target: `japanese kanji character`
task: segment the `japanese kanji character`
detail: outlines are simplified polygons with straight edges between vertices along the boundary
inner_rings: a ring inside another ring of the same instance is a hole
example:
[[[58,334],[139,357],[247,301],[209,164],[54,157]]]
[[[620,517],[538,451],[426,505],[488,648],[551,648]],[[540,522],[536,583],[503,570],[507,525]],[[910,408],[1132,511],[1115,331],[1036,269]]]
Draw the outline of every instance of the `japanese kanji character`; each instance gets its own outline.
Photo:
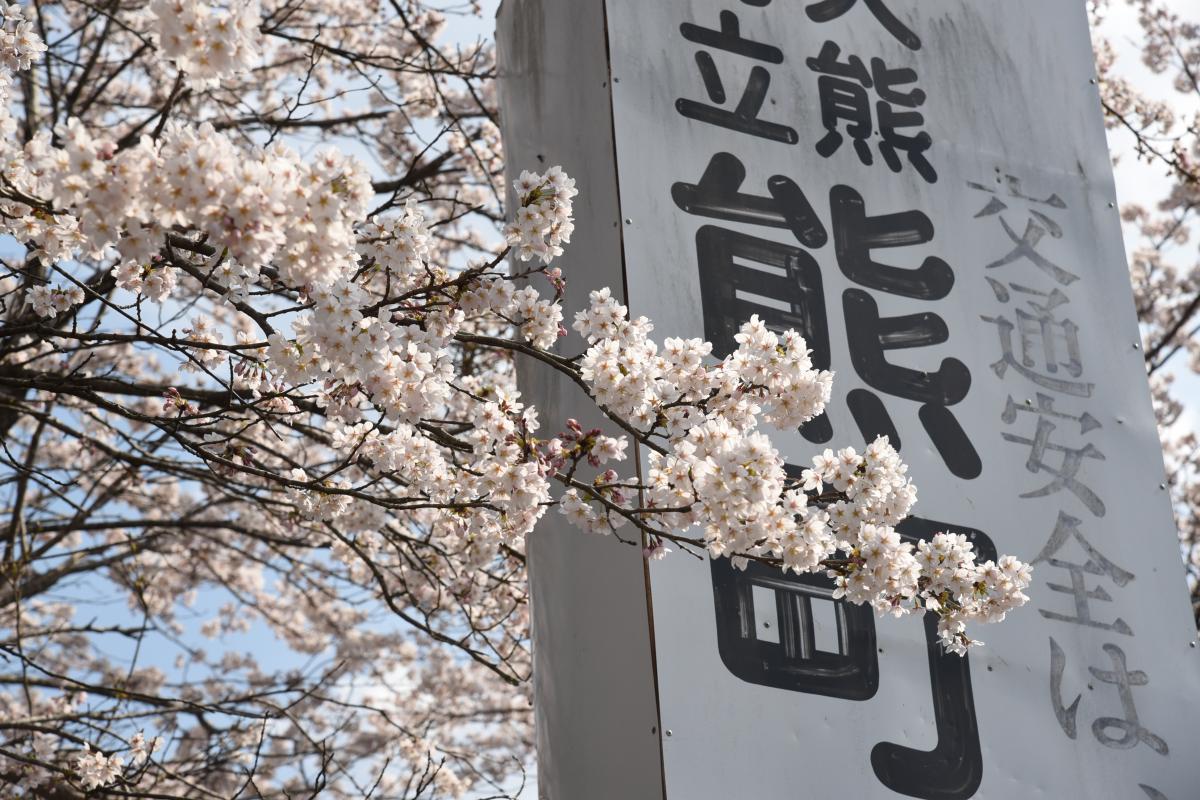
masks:
[[[1085,458],[1105,460],[1104,454],[1090,442],[1081,448],[1074,448],[1051,441],[1051,435],[1056,429],[1056,425],[1039,413],[1036,431],[1032,439],[1003,432],[1002,437],[1007,441],[1028,446],[1031,450],[1026,461],[1026,469],[1034,474],[1047,473],[1054,478],[1042,488],[1021,494],[1021,498],[1046,497],[1065,489],[1073,493],[1097,518],[1105,515],[1105,506],[1101,498],[1077,477]],[[1054,465],[1046,462],[1051,453],[1061,455],[1061,463]]]
[[[1113,644],[1104,644],[1103,649],[1109,656],[1113,665],[1113,670],[1102,670],[1089,666],[1089,672],[1098,680],[1118,687],[1124,717],[1099,717],[1092,724],[1093,735],[1104,746],[1116,749],[1132,749],[1142,742],[1164,757],[1169,755],[1169,745],[1160,737],[1154,734],[1140,724],[1131,687],[1148,685],[1149,681],[1147,674],[1141,670],[1128,671],[1126,663],[1126,656],[1121,648]],[[1120,735],[1112,734],[1115,729]]]
[[[710,560],[719,660],[741,681],[777,689],[854,701],[868,701],[877,694],[880,671],[874,615],[863,607],[832,598],[836,584],[825,574],[786,575],[754,561],[743,570],[732,567],[728,559]],[[971,683],[970,658],[945,653],[938,639],[938,614],[929,611],[924,618],[925,647],[936,737],[935,745],[929,750],[891,742],[880,742],[872,748],[870,759],[876,776],[889,790],[910,796],[945,800],[972,797],[981,782],[983,767],[978,724]],[[985,533],[960,525],[910,517],[896,527],[903,540],[913,545],[946,530],[960,531],[971,540],[981,561],[996,559],[996,549]],[[819,643],[816,620],[824,620],[835,629],[824,646]],[[798,479],[802,469],[786,464],[788,475]]]
[[[934,228],[928,216],[916,210],[870,216],[866,212],[864,198],[850,186],[837,185],[830,192],[831,216],[835,249],[839,266],[846,276],[860,285],[890,293],[925,300],[936,300],[947,296],[954,284],[954,274],[950,266],[942,259],[932,256],[925,258],[919,267],[910,269],[887,265],[874,260],[872,254],[874,250],[909,246],[928,243],[934,238]]]
[[[908,48],[915,51],[921,49],[921,41],[918,35],[902,23],[881,0],[864,0],[864,4],[889,33]],[[858,0],[824,0],[807,5],[806,12],[810,19],[816,22],[824,23],[842,16],[856,4]]]
[[[863,164],[872,165],[873,159],[868,142],[873,133],[871,98],[867,90],[873,88],[880,99],[874,105],[881,139],[880,150],[891,171],[898,172],[903,168],[897,151],[904,151],[912,165],[928,183],[937,182],[937,173],[923,154],[932,146],[932,138],[923,130],[914,135],[903,134],[900,130],[919,127],[925,120],[915,109],[924,103],[925,93],[917,87],[903,92],[899,87],[916,82],[917,74],[909,68],[889,69],[881,59],[872,57],[870,73],[859,57],[851,55],[844,62],[839,60],[840,47],[832,41],[826,41],[817,57],[807,59],[808,68],[819,74],[818,90],[825,136],[816,145],[817,153],[828,159],[839,149],[845,138],[839,124],[847,123],[845,130],[852,138],[854,148]],[[897,106],[911,110],[898,111]]]
[[[1029,380],[1051,391],[1082,397],[1090,397],[1094,388],[1092,383],[1068,380],[1057,374],[1061,368],[1067,375],[1077,378],[1083,373],[1077,325],[1070,319],[1057,319],[1052,305],[1029,301],[1028,305],[1034,313],[1018,308],[1015,312],[1017,323],[1002,315],[994,317],[981,316],[982,320],[996,325],[1002,350],[1001,358],[990,366],[1002,379],[1010,367]],[[1019,360],[1014,350],[1013,333],[1018,333],[1021,351]],[[1043,373],[1032,369],[1040,364]]]
[[[726,104],[727,98],[723,80],[709,51],[700,50],[695,57],[705,90],[711,102],[718,105],[710,105],[690,99],[680,98],[676,100],[677,112],[688,118],[774,141],[795,144],[799,139],[797,132],[789,126],[760,119],[759,115],[770,87],[771,75],[764,67],[756,65],[752,68],[741,98],[733,110],[718,107]],[[769,47],[740,38],[735,17],[732,26],[726,24],[725,11],[722,15],[722,30],[717,32],[684,23],[684,35],[717,37],[731,46],[737,41],[744,50],[747,46]],[[757,51],[765,56],[767,51]]]
[[[1071,284],[1079,277],[1053,262],[1036,249],[1047,234],[1053,239],[1063,238],[1062,226],[1044,211],[1033,206],[1037,205],[1057,209],[1065,209],[1066,205],[1056,193],[1044,199],[1034,198],[1022,191],[1020,179],[1007,174],[1006,181],[1008,203],[992,188],[978,182],[968,182],[969,187],[992,195],[985,206],[975,215],[976,219],[991,216],[997,216],[1003,230],[1013,244],[1013,248],[1004,256],[986,265],[986,269],[994,269],[1011,264],[1021,259],[1028,260],[1063,286]],[[1019,235],[1004,215],[1013,200],[1021,200],[1027,216],[1023,233]]]
[[[1134,578],[1133,574],[1115,565],[1101,554],[1088,542],[1079,529],[1080,520],[1060,511],[1054,531],[1047,543],[1033,563],[1045,562],[1054,567],[1066,570],[1070,577],[1070,586],[1047,582],[1047,587],[1053,591],[1070,595],[1073,601],[1074,615],[1067,615],[1039,608],[1039,613],[1043,618],[1110,631],[1133,637],[1134,632],[1124,620],[1119,617],[1109,624],[1095,619],[1092,614],[1091,601],[1111,602],[1112,598],[1100,584],[1093,589],[1087,587],[1085,575],[1107,576],[1119,586],[1123,586]],[[1073,537],[1081,546],[1089,558],[1082,564],[1056,557],[1057,552],[1066,544],[1068,537]]]
[[[828,370],[831,358],[827,318],[820,268],[809,254],[796,247],[714,226],[704,226],[696,233],[705,330],[719,358],[736,349],[734,337],[741,324],[755,313],[774,329],[797,329],[812,348],[815,366]],[[932,376],[888,364],[883,350],[941,343],[949,337],[944,321],[932,313],[880,320],[874,302],[862,292],[874,312],[874,327],[865,334],[858,320],[860,297],[851,293],[845,301],[856,368],[871,386],[923,404],[917,415],[952,474],[969,479],[979,476],[983,467],[976,450],[946,405],[959,402],[970,387],[970,374],[958,360],[950,359]],[[955,280],[947,263],[930,257],[917,269],[900,269],[872,260],[872,249],[924,243],[932,240],[933,230],[928,218],[918,212],[867,217],[860,195],[841,185],[831,192],[839,262],[846,273],[866,285],[915,297],[942,297]],[[733,154],[715,153],[697,183],[678,182],[671,187],[675,204],[688,213],[734,222],[789,229],[804,247],[820,248],[829,239],[824,225],[798,185],[786,176],[774,175],[766,182],[769,196],[740,192],[746,176],[745,166]],[[870,390],[853,389],[846,402],[865,441],[885,434],[899,450],[902,441],[882,400]],[[822,414],[800,429],[809,442],[827,442],[834,436],[828,417]]]

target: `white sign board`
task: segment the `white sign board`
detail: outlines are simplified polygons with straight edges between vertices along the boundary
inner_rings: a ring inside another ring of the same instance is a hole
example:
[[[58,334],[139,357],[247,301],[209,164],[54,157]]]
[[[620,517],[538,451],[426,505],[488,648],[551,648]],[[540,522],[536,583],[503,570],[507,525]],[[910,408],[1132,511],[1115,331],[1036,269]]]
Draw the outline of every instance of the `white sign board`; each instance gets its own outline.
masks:
[[[921,493],[916,519],[901,531],[915,539],[947,528],[972,535],[981,554],[996,550],[1036,562],[1030,603],[1002,624],[973,630],[987,642],[967,659],[942,655],[920,619],[884,620],[830,599],[827,580],[783,580],[768,570],[742,572],[683,556],[652,563],[649,580],[667,798],[1047,798],[1200,796],[1200,766],[1192,755],[1200,728],[1200,665],[1143,366],[1092,62],[1084,4],[1075,0],[739,0],[607,0],[605,7],[624,278],[631,312],[652,318],[659,336],[701,336],[728,353],[736,327],[752,314],[804,333],[819,366],[835,369],[835,394],[828,416],[773,438],[792,464],[802,466],[826,446],[858,445],[886,432],[898,446]]]

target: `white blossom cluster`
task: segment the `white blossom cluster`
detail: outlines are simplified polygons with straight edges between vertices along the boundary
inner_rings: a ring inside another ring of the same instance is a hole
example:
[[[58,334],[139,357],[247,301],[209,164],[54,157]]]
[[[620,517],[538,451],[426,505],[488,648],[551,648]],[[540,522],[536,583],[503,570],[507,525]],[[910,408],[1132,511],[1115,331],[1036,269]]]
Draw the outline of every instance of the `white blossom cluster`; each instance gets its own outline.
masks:
[[[915,489],[905,476],[907,469],[883,436],[871,444],[861,456],[849,447],[836,453],[829,449],[813,459],[813,466],[802,473],[803,489],[819,493],[828,487],[847,498],[829,506],[831,525],[845,559],[830,572],[837,584],[835,595],[856,603],[869,603],[880,613],[888,612],[898,615],[926,610],[940,613],[939,636],[948,651],[960,653],[976,643],[964,634],[967,621],[993,622],[1002,620],[1008,610],[1021,606],[1029,599],[1023,592],[1030,582],[1030,567],[1010,556],[976,565],[972,545],[964,536],[946,532],[935,535],[931,542],[919,542],[917,548],[902,539],[893,527],[905,518],[916,499]]]
[[[141,730],[129,738],[128,749],[107,756],[84,742],[82,751],[76,751],[69,760],[74,769],[83,788],[89,790],[112,784],[120,777],[127,764],[136,768],[161,747],[162,739],[156,736],[148,740]],[[88,700],[87,692],[61,693],[47,696],[34,691],[18,705],[11,706],[0,696],[0,717],[11,723],[36,725],[47,717],[68,716],[86,708]],[[43,763],[54,763],[65,742],[45,732],[37,732],[26,740],[29,755]],[[52,786],[57,775],[42,767],[14,760],[7,762],[22,773],[22,784],[32,790]]]
[[[43,318],[49,318],[65,312],[84,301],[85,293],[80,287],[73,285],[64,287],[60,286],[51,287],[44,285],[31,287],[28,295],[28,299],[35,314]]]
[[[378,316],[364,316],[361,309],[371,304],[368,292],[350,279],[340,279],[328,287],[318,286],[311,291],[312,309],[292,322],[294,338],[288,339],[277,333],[270,338],[269,360],[285,381],[296,386],[318,380],[360,389],[389,420],[413,423],[444,403],[449,395],[453,369],[445,348],[455,329],[455,319],[444,319],[440,330],[422,330],[419,326],[398,324]],[[345,416],[354,421],[352,407],[345,407]]]
[[[430,238],[423,215],[415,201],[409,199],[399,216],[373,217],[363,227],[363,241],[359,248],[360,254],[372,260],[379,268],[387,271],[397,292],[410,291],[425,282],[430,277],[425,264],[431,253]]]
[[[178,270],[166,264],[156,263],[153,259],[143,265],[134,259],[121,262],[113,271],[119,287],[147,297],[156,302],[161,302],[170,295],[176,284],[178,277]]]
[[[832,374],[814,369],[804,340],[792,330],[778,336],[754,316],[736,334],[737,349],[718,364],[706,364],[712,345],[700,340],[667,339],[660,349],[648,336],[653,327],[646,318],[628,319],[627,310],[606,289],[591,294],[589,308],[578,313],[574,326],[591,344],[580,362],[580,374],[601,406],[652,434],[660,428],[670,450],[650,453],[644,504],[659,512],[666,536],[678,535],[694,525],[702,531],[704,544],[712,557],[731,556],[741,565],[748,558],[776,559],[784,569],[799,573],[828,569],[837,582],[837,596],[899,614],[930,608],[942,614],[942,639],[948,650],[962,652],[971,642],[964,633],[966,621],[992,622],[1026,601],[1029,567],[1009,557],[977,567],[969,550],[953,549],[935,569],[916,558],[912,544],[903,541],[895,529],[916,502],[916,491],[896,450],[881,436],[861,455],[851,448],[819,454],[796,486],[787,480],[782,457],[756,425],[760,419],[778,428],[793,428],[822,412],[829,398]],[[585,530],[604,532],[626,525],[620,494],[634,495],[608,472],[589,495],[574,488],[565,493],[560,510]],[[946,584],[946,562],[970,585]],[[660,540],[648,548],[649,557],[660,558],[666,551]],[[936,538],[935,546],[959,539]]]
[[[295,286],[332,281],[357,261],[355,224],[365,216],[371,185],[362,164],[333,150],[323,150],[308,164],[282,144],[256,150],[242,147],[209,126],[168,125],[157,142],[144,137],[139,144],[116,154],[113,141],[96,137],[76,119],[56,130],[61,146],[53,147],[48,133],[41,133],[24,148],[19,167],[9,178],[28,195],[48,198],[56,207],[69,211],[50,216],[18,203],[9,203],[3,231],[38,245],[36,253],[51,263],[86,254],[118,253],[119,263],[113,270],[121,286],[162,301],[175,286],[175,275],[156,259],[167,231],[174,226],[190,227],[233,256],[230,292],[247,290],[247,283],[258,279],[258,269],[271,263],[285,283]]]
[[[540,175],[525,170],[514,183],[520,201],[515,220],[504,227],[507,241],[521,261],[528,261],[536,257],[546,264],[563,253],[562,244],[569,243],[574,227],[572,216],[572,199],[578,192],[575,188],[575,182],[557,165]]]
[[[517,439],[518,423],[526,436],[538,430],[535,413],[518,402],[517,395],[492,387],[494,399],[469,405],[472,428],[463,438],[471,447],[471,461],[453,467],[427,438],[417,434],[415,427],[424,418],[441,415],[455,401],[454,385],[464,386],[456,377],[449,345],[466,318],[462,310],[430,314],[422,324],[393,322],[380,316],[364,316],[362,309],[370,305],[370,296],[363,287],[349,279],[341,279],[328,287],[316,287],[309,296],[313,306],[292,322],[293,338],[272,335],[266,361],[282,382],[295,385],[318,383],[328,388],[318,399],[328,415],[349,425],[335,433],[335,445],[357,453],[372,474],[389,474],[434,503],[471,503],[471,509],[449,521],[465,536],[471,537],[485,553],[530,531],[550,498],[546,465],[526,457]],[[365,514],[364,504],[353,498],[345,481],[326,487],[292,491],[294,500],[309,519],[337,520],[349,530],[362,531],[381,524],[378,515]],[[507,281],[486,280],[462,303],[468,309],[485,309],[495,301],[505,313],[513,313],[516,295]],[[392,429],[384,434],[357,420],[368,407],[380,411]],[[309,480],[302,470],[295,470],[292,479],[302,482]]]
[[[904,519],[916,501],[916,490],[906,475],[908,469],[886,437],[879,437],[860,455],[852,448],[844,448],[836,453],[828,449],[812,459],[812,468],[804,470],[801,477],[803,490],[820,493],[828,486],[848,499],[833,503],[829,508],[831,523],[840,539],[851,540],[858,536],[863,526],[870,524],[894,526]]]
[[[471,543],[476,556],[485,564],[501,544],[512,543],[531,531],[545,511],[550,498],[547,466],[542,460],[527,458],[518,436],[518,427],[530,436],[538,430],[536,413],[519,402],[516,394],[496,389],[496,400],[478,404],[472,410],[474,427],[465,438],[471,453],[458,455],[459,464],[450,463],[440,449],[409,424],[400,422],[385,434],[369,423],[345,426],[337,431],[333,445],[343,452],[353,452],[369,476],[388,476],[403,483],[423,501],[460,509],[440,520],[454,537]],[[385,526],[386,515],[356,497],[349,481],[326,481],[309,489],[292,488],[292,498],[306,518],[336,522],[347,532],[369,535]],[[308,474],[298,468],[290,475],[296,482],[309,482]],[[350,559],[345,544],[334,550],[337,556]]]
[[[1030,599],[1023,592],[1031,583],[1031,567],[1011,556],[1002,556],[995,562],[976,563],[972,545],[965,536],[941,532],[930,542],[919,542],[917,555],[922,577],[920,596],[924,601],[924,608],[940,612],[939,636],[947,650],[961,654],[970,646],[981,643],[966,637],[966,624],[971,621],[998,622],[1004,619],[1008,611],[1021,606]]]
[[[12,140],[17,132],[17,121],[12,114],[11,110],[13,78],[12,73],[7,69],[0,66],[0,143]],[[0,144],[0,165],[7,169],[11,157],[12,147]]]
[[[634,420],[646,430],[662,425],[674,436],[702,419],[705,413],[720,415],[740,431],[753,428],[760,413],[765,421],[780,428],[796,426],[820,413],[829,397],[833,374],[813,368],[804,340],[792,330],[778,337],[754,315],[735,337],[739,347],[718,365],[707,369],[702,362],[711,352],[711,344],[698,339],[666,339],[661,355],[657,344],[648,337],[654,326],[644,317],[627,320],[627,309],[606,289],[590,293],[590,308],[577,313],[574,326],[591,344],[580,364],[582,378],[588,382],[598,402],[619,415]]]
[[[821,412],[829,396],[832,375],[813,368],[804,340],[790,330],[780,338],[755,317],[743,325],[736,339],[739,347],[719,364],[705,365],[712,346],[700,340],[667,339],[662,350],[647,336],[653,327],[646,318],[627,319],[627,309],[604,290],[591,293],[589,309],[578,313],[574,326],[591,344],[580,363],[580,374],[602,406],[650,431],[661,428],[671,448],[668,453],[651,453],[645,504],[660,511],[673,532],[699,525],[711,555],[776,556],[790,569],[810,572],[835,546],[825,511],[808,507],[804,493],[787,489],[782,457],[756,425],[759,414],[778,425],[795,426]],[[621,517],[587,502],[576,492],[565,497],[563,511],[589,529],[601,529]]]
[[[834,595],[858,603],[869,603],[880,613],[889,612],[895,615],[931,610],[940,613],[939,636],[946,650],[963,655],[968,647],[982,643],[966,637],[966,622],[996,622],[1003,619],[1007,611],[1022,605],[1029,599],[1022,591],[1030,585],[1030,567],[1010,556],[976,565],[972,545],[965,536],[946,532],[936,534],[931,541],[914,545],[903,540],[893,527],[905,518],[916,498],[915,490],[905,477],[906,468],[884,437],[874,441],[860,457],[850,447],[835,454],[829,450],[813,459],[813,467],[803,473],[803,487],[819,493],[827,485],[848,498],[830,506],[832,524],[845,559],[836,563],[830,573],[838,585]]]
[[[2,432],[12,457],[54,478],[54,489],[33,480],[21,504],[28,529],[9,554],[21,575],[34,576],[69,553],[84,553],[79,572],[0,604],[0,626],[21,652],[9,673],[53,674],[36,687],[0,680],[0,717],[12,728],[0,766],[12,797],[52,795],[234,796],[249,784],[263,797],[312,794],[308,767],[333,752],[320,794],[341,798],[412,793],[446,798],[505,784],[527,749],[528,687],[528,625],[522,538],[550,505],[550,467],[536,455],[537,412],[519,402],[511,362],[494,340],[546,348],[563,333],[561,307],[507,276],[507,267],[470,208],[493,214],[499,136],[475,165],[470,141],[412,149],[411,111],[442,121],[483,117],[496,100],[484,76],[495,72],[487,45],[422,66],[443,16],[420,2],[376,5],[304,0],[260,13],[255,2],[41,3],[21,9],[0,0],[0,234],[14,237],[23,253],[6,256],[0,291],[10,312],[2,366],[54,384],[17,393],[39,416],[6,415]],[[130,626],[79,624],[76,605],[47,599],[79,581],[126,598]],[[569,236],[571,186],[564,176],[539,188],[535,202],[553,221],[541,234],[547,257]],[[382,146],[359,147],[375,171],[324,147],[383,124],[376,114],[411,98]],[[103,641],[138,628],[178,654],[175,663]],[[423,177],[397,191],[370,185],[406,168]],[[50,61],[14,81],[14,72],[44,57],[38,27],[49,31]],[[78,684],[103,687],[93,706],[67,692]],[[225,638],[261,625],[249,650]],[[486,339],[466,361],[458,333]],[[461,268],[460,248],[495,257]],[[274,329],[288,337],[277,360],[267,340]],[[262,640],[287,653],[259,664]],[[154,732],[168,737],[161,758],[149,757]],[[321,120],[343,113],[362,118],[351,128]],[[296,654],[317,656],[302,673],[289,671]],[[296,714],[286,725],[271,710],[283,702]],[[62,514],[66,506],[87,509],[77,523]]]
[[[317,400],[329,416],[349,426],[335,435],[335,442],[350,442],[371,473],[393,475],[434,502],[471,504],[471,508],[450,521],[482,556],[530,531],[549,501],[549,473],[554,457],[530,458],[521,444],[539,430],[535,413],[518,402],[517,393],[489,386],[495,397],[464,408],[473,425],[463,438],[472,448],[472,463],[452,465],[413,426],[456,405],[464,380],[455,373],[451,347],[455,336],[472,320],[492,319],[514,326],[524,340],[539,348],[549,348],[563,334],[561,305],[529,286],[520,287],[473,264],[466,271],[475,278],[458,286],[452,306],[415,316],[369,312],[375,296],[364,284],[382,285],[390,297],[416,293],[429,282],[454,282],[449,274],[428,263],[430,236],[419,208],[409,203],[398,217],[370,220],[363,228],[365,242],[358,250],[373,270],[358,279],[347,277],[308,286],[311,307],[291,321],[292,336],[271,335],[265,361],[281,382],[292,385],[319,383],[327,388]],[[529,203],[557,220],[537,234],[548,249],[541,256],[548,264],[569,232],[573,181],[554,168],[543,175],[527,174]],[[297,502],[309,518],[335,520],[348,529],[366,531],[359,505],[342,483],[335,492],[293,490]],[[358,421],[366,409],[378,409],[392,430],[382,434]],[[547,446],[550,454],[562,445],[557,438]],[[298,470],[294,478],[302,483],[308,478]],[[348,548],[344,543],[337,549],[346,557]]]
[[[124,767],[124,758],[119,755],[106,756],[98,750],[91,750],[90,745],[85,742],[83,752],[77,757],[75,765],[80,777],[80,781],[85,790],[92,790],[115,782],[122,772]]]
[[[427,263],[431,253],[431,238],[422,213],[414,202],[408,201],[401,215],[382,219],[373,218],[363,227],[364,243],[360,248],[361,255],[387,274],[388,288],[393,295],[410,292],[433,279],[446,279],[448,275]],[[541,348],[549,348],[566,331],[561,327],[562,313],[558,304],[541,296],[535,288],[529,286],[518,289],[508,280],[490,276],[481,279],[459,294],[456,305],[465,316],[477,316],[492,314],[517,326],[525,340]],[[549,208],[552,203],[563,217],[562,224],[571,225],[570,197],[574,195],[573,182],[559,171],[550,170],[544,177],[528,173],[530,181],[537,180],[542,192],[553,191],[553,195],[537,195],[530,202]],[[452,336],[462,322],[461,318],[452,314],[445,317],[446,333]],[[563,185],[556,188],[555,179]],[[547,262],[555,256],[548,253]],[[469,269],[479,269],[474,263]]]
[[[199,0],[152,0],[149,9],[155,20],[155,32],[161,56],[175,63],[186,75],[190,86],[200,88],[217,86],[221,79],[247,70],[255,66],[261,51],[261,37],[258,29],[261,18],[260,3],[255,0],[229,3],[227,10]]]
[[[107,756],[97,750],[92,750],[89,744],[85,742],[83,750],[76,758],[75,767],[83,788],[88,791],[112,784],[121,776],[125,766],[125,758],[117,753]],[[155,737],[148,743],[143,733],[139,731],[130,740],[129,756],[131,765],[136,766],[146,760],[161,744],[161,737]]]
[[[24,7],[20,4],[0,0],[0,68],[10,73],[14,71],[29,69],[32,63],[40,58],[47,48],[36,30],[33,19],[36,13],[32,6]]]
[[[562,326],[562,310],[559,302],[543,297],[532,285],[517,289],[510,280],[494,278],[481,280],[476,288],[460,296],[460,307],[466,314],[475,316],[493,314],[517,327],[523,339],[538,348],[550,349],[559,337],[566,335],[566,330]]]

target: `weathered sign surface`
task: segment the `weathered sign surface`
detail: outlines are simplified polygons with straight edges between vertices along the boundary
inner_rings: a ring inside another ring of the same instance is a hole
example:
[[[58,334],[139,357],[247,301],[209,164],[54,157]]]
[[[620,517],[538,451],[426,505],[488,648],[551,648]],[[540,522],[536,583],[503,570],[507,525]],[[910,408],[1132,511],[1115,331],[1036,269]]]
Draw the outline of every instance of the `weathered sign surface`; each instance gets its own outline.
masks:
[[[582,85],[602,101],[570,124],[598,127],[592,134],[539,141],[535,109],[505,120],[523,133],[509,160],[536,154],[596,177],[615,173],[615,201],[579,223],[619,249],[618,275],[633,313],[651,317],[660,336],[705,336],[723,356],[738,325],[752,315],[803,332],[818,365],[837,371],[829,414],[774,438],[793,465],[807,465],[814,453],[890,435],[922,492],[917,514],[901,531],[914,540],[948,528],[971,535],[979,552],[1008,552],[1036,564],[1031,603],[1000,625],[975,629],[988,644],[964,659],[939,653],[931,628],[916,620],[876,620],[870,612],[831,600],[831,583],[676,556],[651,564],[647,586],[661,728],[662,776],[646,765],[644,796],[677,798],[1106,797],[1191,798],[1200,793],[1200,766],[1191,754],[1200,728],[1200,666],[1143,367],[1094,75],[1084,5],[1074,0],[823,0],[607,0],[601,29],[562,33],[578,47],[600,35],[608,70],[541,63],[540,93],[551,99]],[[502,34],[521,20],[600,3],[562,3],[556,11],[518,2],[502,11]],[[575,299],[599,282],[600,270],[573,270],[574,248],[565,263]],[[508,63],[532,67],[519,48],[538,46],[527,31],[507,41]],[[629,619],[631,642],[644,642],[646,622]]]

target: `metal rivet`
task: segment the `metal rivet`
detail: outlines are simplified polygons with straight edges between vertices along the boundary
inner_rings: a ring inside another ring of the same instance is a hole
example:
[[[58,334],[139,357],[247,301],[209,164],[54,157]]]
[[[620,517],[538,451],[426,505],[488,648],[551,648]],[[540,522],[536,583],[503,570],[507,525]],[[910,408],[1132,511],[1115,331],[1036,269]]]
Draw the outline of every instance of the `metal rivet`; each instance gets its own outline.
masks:
[[[1132,344],[1132,349],[1136,350],[1140,349],[1140,344],[1136,342]]]
[[[1166,484],[1164,483],[1160,483],[1159,485],[1159,489],[1161,490],[1165,490],[1166,488]]]
[[[615,77],[612,79],[613,83],[618,83],[620,79],[617,77]]]
[[[993,666],[992,665],[988,665],[987,667],[987,671],[990,672],[994,671],[993,670]]]
[[[1192,648],[1196,648],[1197,646],[1197,641],[1193,641],[1188,644]]]
[[[1125,422],[1124,418],[1118,417],[1116,421],[1117,421],[1118,424],[1124,424]]]
[[[1113,208],[1115,208],[1115,203],[1113,202],[1108,202],[1108,204],[1107,204],[1110,209]]]
[[[667,729],[666,731],[665,729],[665,734],[667,737],[671,737],[673,735],[673,731],[671,729]]]
[[[1032,400],[1028,398],[1024,401],[1027,406],[1031,406],[1032,404]]]
[[[1086,687],[1090,690],[1094,690],[1094,686],[1092,683],[1088,683]]]
[[[770,627],[770,623],[768,622],[763,622],[763,627],[767,629],[771,628]]]
[[[632,219],[630,218],[625,218],[625,224],[629,225],[632,224]]]
[[[1089,83],[1093,85],[1095,85],[1097,84],[1097,80],[1094,78],[1090,79],[1089,78]]]

